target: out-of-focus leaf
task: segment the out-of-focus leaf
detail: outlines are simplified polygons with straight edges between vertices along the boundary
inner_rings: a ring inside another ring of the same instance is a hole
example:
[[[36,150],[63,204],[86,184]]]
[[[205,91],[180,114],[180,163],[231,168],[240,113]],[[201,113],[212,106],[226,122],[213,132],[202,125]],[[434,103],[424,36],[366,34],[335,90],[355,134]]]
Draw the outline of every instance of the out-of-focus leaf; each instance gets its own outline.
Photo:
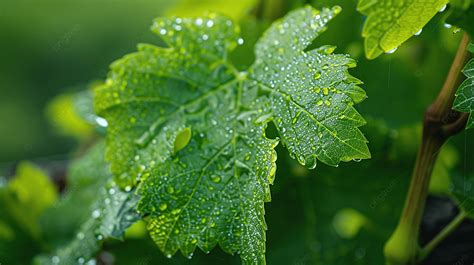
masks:
[[[25,264],[29,263],[29,259],[40,249],[40,241],[41,231],[39,225],[38,220],[43,211],[54,204],[57,198],[57,193],[56,188],[47,175],[42,170],[30,163],[23,162],[18,165],[16,174],[6,186],[0,187],[0,262],[6,264]]]
[[[93,106],[93,90],[103,84],[100,82],[94,82],[89,85],[87,89],[76,92],[70,92],[57,96],[51,101],[47,107],[47,115],[50,122],[58,131],[59,133],[79,139],[83,139],[92,135],[95,129],[102,133],[104,127],[107,127],[107,122],[103,119],[95,114]]]
[[[60,133],[68,136],[72,136],[76,138],[81,139],[90,135],[93,131],[93,126],[79,114],[75,106],[76,100],[81,97],[81,96],[76,94],[69,93],[67,94],[59,95],[50,102],[47,109],[47,115],[50,122]],[[89,96],[84,93],[82,96],[89,97]],[[80,102],[84,100],[79,99]]]
[[[203,14],[206,12],[214,12],[222,14],[227,16],[233,19],[238,20],[245,16],[255,7],[258,1],[256,0],[241,0],[237,1],[219,0],[178,0],[176,5],[170,8],[167,12],[168,15],[174,15],[186,17],[198,16]]]
[[[398,48],[401,44],[421,30],[440,9],[447,4],[448,0],[402,0],[398,1],[392,0],[360,0],[357,8],[362,13],[366,15],[367,19],[364,25],[362,34],[365,39],[365,51],[368,59],[373,59],[385,52],[389,52]]]
[[[105,143],[99,142],[93,147],[82,157],[72,163],[68,171],[67,180],[67,190],[63,197],[57,204],[45,211],[40,220],[44,238],[52,248],[63,244],[73,236],[84,222],[89,219],[92,205],[97,200],[98,192],[112,176],[104,159]]]

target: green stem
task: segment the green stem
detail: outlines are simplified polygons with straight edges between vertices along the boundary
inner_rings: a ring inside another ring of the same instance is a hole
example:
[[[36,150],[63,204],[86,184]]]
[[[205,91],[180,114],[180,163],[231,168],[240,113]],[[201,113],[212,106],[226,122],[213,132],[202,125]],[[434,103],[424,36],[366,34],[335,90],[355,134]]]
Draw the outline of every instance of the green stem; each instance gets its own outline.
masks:
[[[461,210],[457,216],[441,231],[420,251],[419,258],[420,261],[424,259],[448,236],[464,221],[467,216],[466,212]]]
[[[420,248],[418,243],[419,233],[419,229],[423,214],[432,172],[440,150],[445,141],[451,136],[459,132],[465,127],[466,121],[465,116],[451,109],[454,100],[456,89],[462,78],[461,70],[468,58],[468,54],[466,50],[469,40],[466,33],[461,41],[457,52],[445,82],[436,99],[426,111],[423,121],[423,129],[422,142],[418,152],[412,176],[409,190],[406,199],[403,211],[396,229],[385,245],[384,252],[386,259],[388,265],[403,265],[416,264],[419,254]]]

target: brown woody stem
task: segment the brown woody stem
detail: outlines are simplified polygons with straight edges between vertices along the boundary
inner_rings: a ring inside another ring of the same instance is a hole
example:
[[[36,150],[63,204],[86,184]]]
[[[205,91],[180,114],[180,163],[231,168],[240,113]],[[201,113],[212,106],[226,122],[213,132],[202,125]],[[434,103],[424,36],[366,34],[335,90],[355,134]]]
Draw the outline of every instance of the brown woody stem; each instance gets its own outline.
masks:
[[[419,247],[418,242],[420,226],[428,193],[429,184],[434,166],[440,150],[442,146],[450,136],[460,132],[465,126],[467,120],[467,116],[451,109],[452,107],[456,90],[462,78],[461,70],[468,58],[467,47],[470,41],[466,33],[460,43],[459,47],[444,84],[436,99],[429,107],[425,113],[423,121],[423,126],[422,141],[417,156],[416,161],[412,175],[410,186],[406,199],[404,208],[398,226],[385,246],[385,255],[387,260],[387,264],[399,265],[416,264],[419,253]]]

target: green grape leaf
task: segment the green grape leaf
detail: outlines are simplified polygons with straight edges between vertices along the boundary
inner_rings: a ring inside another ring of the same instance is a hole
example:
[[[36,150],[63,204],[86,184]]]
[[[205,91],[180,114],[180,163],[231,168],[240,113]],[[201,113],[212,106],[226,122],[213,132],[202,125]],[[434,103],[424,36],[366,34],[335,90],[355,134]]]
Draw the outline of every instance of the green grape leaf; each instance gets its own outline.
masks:
[[[290,13],[269,28],[255,46],[256,61],[247,71],[238,71],[228,60],[229,53],[243,41],[239,36],[239,28],[228,18],[215,14],[194,18],[158,18],[151,29],[166,42],[166,48],[141,43],[138,53],[129,54],[113,64],[105,86],[97,90],[95,102],[97,112],[108,121],[107,146],[106,156],[118,183],[123,187],[139,186],[138,191],[141,197],[138,209],[146,219],[152,238],[167,256],[171,256],[179,249],[186,257],[191,255],[197,246],[207,253],[218,243],[224,251],[231,253],[239,252],[244,264],[265,263],[265,235],[264,202],[270,201],[270,189],[276,170],[276,153],[273,149],[279,141],[266,138],[265,131],[268,122],[273,122],[290,154],[306,167],[313,168],[318,160],[334,167],[340,162],[370,158],[365,138],[358,128],[366,123],[353,106],[365,98],[365,92],[358,86],[361,82],[348,73],[348,68],[356,66],[348,56],[332,54],[334,47],[326,46],[310,51],[305,50],[318,35],[325,31],[327,22],[340,12],[340,8],[318,10],[306,7]]]
[[[364,45],[367,59],[374,59],[385,52],[389,52],[397,48],[404,42],[422,29],[437,12],[447,4],[448,0],[402,0],[398,1],[392,0],[360,0],[357,7],[359,11],[367,17],[363,30],[362,35],[365,39]]]
[[[455,200],[458,204],[458,205],[470,218],[474,219],[474,191],[473,187],[474,183],[474,176],[470,175],[471,176],[465,176],[461,174],[453,174],[451,180],[451,187],[450,185],[451,194]]]
[[[467,64],[462,71],[467,78],[459,87],[456,92],[456,97],[453,104],[453,109],[463,112],[469,113],[469,118],[466,127],[467,129],[474,127],[474,119],[472,114],[474,111],[474,59],[471,59]]]

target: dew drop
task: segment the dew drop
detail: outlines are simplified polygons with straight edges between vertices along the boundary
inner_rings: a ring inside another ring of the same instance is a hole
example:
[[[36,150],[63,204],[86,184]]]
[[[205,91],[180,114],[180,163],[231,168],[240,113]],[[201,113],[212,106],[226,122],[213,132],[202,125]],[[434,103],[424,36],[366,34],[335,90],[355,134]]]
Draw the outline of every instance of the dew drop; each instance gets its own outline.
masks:
[[[206,34],[205,33],[202,37],[203,40],[208,40],[209,36]]]
[[[108,125],[107,119],[106,121],[104,118],[100,117],[96,117],[95,120],[98,125],[102,127],[107,127]]]
[[[221,181],[221,177],[216,175],[212,175],[214,176],[211,176],[211,180],[215,183],[220,183]]]
[[[314,79],[319,79],[321,77],[321,73],[322,72],[318,71],[314,74]]]
[[[84,237],[84,233],[80,232],[77,234],[77,238],[80,240],[84,239],[85,235]]]
[[[243,38],[239,38],[237,41],[238,45],[243,45],[244,43],[244,39]]]
[[[445,22],[444,27],[449,29],[450,27],[451,29],[452,25],[447,23],[446,24]]]
[[[207,28],[208,26],[209,28],[213,26],[214,24],[213,20],[208,20],[206,24]]]
[[[165,35],[167,32],[167,30],[165,29],[160,29],[160,31],[159,31],[161,35]]]
[[[447,6],[448,5],[444,5],[439,11],[440,12],[442,12],[446,10]]]
[[[100,210],[97,209],[92,212],[92,217],[95,219],[99,218],[101,214]]]
[[[386,52],[389,54],[393,54],[397,49],[398,48],[395,48]]]
[[[197,26],[201,26],[203,22],[203,21],[201,18],[197,18],[195,22],[195,23]],[[171,255],[170,256],[171,258]]]
[[[309,156],[306,160],[306,165],[308,169],[314,169],[316,167],[317,163],[317,161],[316,156],[312,155],[313,156]]]
[[[77,261],[78,261],[79,264],[84,264],[85,260],[83,257],[79,257]]]
[[[421,29],[413,35],[418,36],[422,33],[422,29]]]

